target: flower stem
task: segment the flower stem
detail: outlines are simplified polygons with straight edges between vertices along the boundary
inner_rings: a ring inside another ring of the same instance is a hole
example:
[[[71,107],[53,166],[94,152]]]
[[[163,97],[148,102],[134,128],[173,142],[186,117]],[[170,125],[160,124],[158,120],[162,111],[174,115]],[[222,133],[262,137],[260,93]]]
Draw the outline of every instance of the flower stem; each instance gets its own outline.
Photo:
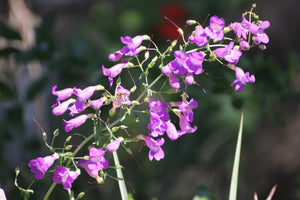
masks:
[[[49,197],[56,185],[56,183],[52,183],[52,184],[44,197],[43,200],[48,200]]]
[[[116,170],[118,181],[120,192],[122,200],[128,200],[128,195],[125,182],[124,179],[124,178],[121,168],[119,167],[120,165],[118,156],[117,151],[114,151],[113,153],[114,163],[115,161]]]

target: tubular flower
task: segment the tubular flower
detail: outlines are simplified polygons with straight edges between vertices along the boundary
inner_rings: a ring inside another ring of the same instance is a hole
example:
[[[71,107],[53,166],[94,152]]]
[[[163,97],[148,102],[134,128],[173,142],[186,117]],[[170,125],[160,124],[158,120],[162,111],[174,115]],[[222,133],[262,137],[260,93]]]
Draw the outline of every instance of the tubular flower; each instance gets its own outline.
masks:
[[[76,114],[78,114],[85,110],[85,109],[89,106],[85,104],[86,100],[90,98],[94,93],[94,92],[98,90],[102,90],[105,88],[101,85],[97,85],[95,86],[91,86],[87,87],[84,89],[83,90],[75,88],[73,89],[74,91],[74,93],[77,97],[75,104],[74,104],[69,108],[70,112],[71,110],[70,115],[73,116]]]
[[[247,21],[245,17],[242,17],[242,22],[240,23],[236,22],[230,25],[229,28],[233,30],[236,34],[238,38],[242,38],[241,37],[245,39],[246,41],[247,39],[247,37],[251,23],[248,21]]]
[[[216,16],[212,16],[210,19],[210,26],[205,28],[205,32],[211,39],[219,41],[223,39],[224,35],[223,30],[225,23],[224,19],[223,18],[219,18]]]
[[[240,68],[235,66],[234,69],[235,69],[236,79],[232,82],[231,86],[235,85],[236,83],[235,90],[237,92],[241,92],[243,89],[247,82],[254,83],[255,81],[255,76],[253,75],[250,76],[249,72],[244,73],[244,71]]]
[[[69,107],[69,105],[75,102],[75,99],[69,99],[65,101],[61,103],[60,103],[55,107],[54,107],[52,111],[53,115],[61,115],[66,112]]]
[[[109,55],[109,60],[114,61],[115,61],[119,60],[122,56],[122,55],[129,56],[133,56],[139,53],[142,49],[140,46],[143,40],[145,40],[149,39],[149,36],[145,35],[139,35],[132,38],[128,36],[122,37],[120,38],[122,43],[126,45],[125,47],[124,47],[120,50],[116,51],[116,52]]]
[[[141,136],[141,137],[145,142],[147,146],[150,150],[149,152],[149,156],[148,156],[150,161],[154,160],[152,159],[154,158],[158,161],[164,158],[164,152],[162,148],[160,147],[164,144],[164,140],[163,138],[155,140],[152,138],[148,136]]]
[[[232,64],[234,64],[238,62],[239,58],[242,54],[242,52],[234,47],[234,43],[232,42],[230,42],[228,46],[227,44],[224,48],[219,48],[213,51],[217,56],[224,59],[228,62]]]
[[[109,152],[113,152],[117,150],[119,147],[122,140],[122,138],[119,138],[115,140],[110,143],[106,146],[106,150]]]
[[[112,67],[108,69],[103,66],[105,65],[102,65],[102,71],[104,76],[108,76],[109,84],[110,82],[110,88],[113,84],[113,78],[117,76],[121,73],[123,69],[129,67],[130,64],[133,64],[127,61],[129,60],[124,59],[121,63],[117,64]]]
[[[204,46],[208,41],[207,36],[208,36],[207,34],[201,26],[197,26],[195,30],[194,35],[190,36],[189,38],[189,42],[191,43],[195,43],[200,47]]]
[[[255,35],[256,35],[253,40],[254,44],[258,45],[258,44],[262,43],[267,44],[269,42],[269,38],[267,34],[263,32],[265,31],[264,30],[268,28],[270,26],[270,22],[268,21],[262,21],[259,26],[255,24],[251,24],[250,31]]]
[[[69,132],[74,128],[78,127],[85,123],[86,121],[90,116],[91,115],[85,114],[81,115],[80,115],[68,121],[64,120],[63,125],[65,125],[65,131],[68,132]]]
[[[90,103],[89,103],[91,108],[96,109],[100,109],[98,108],[102,107],[103,104],[105,100],[105,98],[101,98],[99,99],[98,99],[90,101]]]
[[[72,188],[72,184],[76,178],[77,178],[80,173],[79,171],[71,171],[66,168],[63,166],[57,166],[54,172],[54,174],[52,178],[55,183],[59,184],[63,184],[64,189],[67,190],[71,188]]]
[[[102,180],[99,176],[99,171],[103,169],[107,169],[109,165],[109,163],[105,157],[104,158],[105,152],[103,149],[99,148],[92,147],[90,150],[89,155],[89,160],[79,159],[78,161],[78,165],[86,170],[87,173],[92,177],[96,179],[99,184]]]
[[[58,157],[58,155],[56,154],[52,154],[54,155],[47,156],[43,158],[39,157],[30,161],[29,164],[28,164],[31,169],[31,171],[35,174],[35,178],[38,179],[42,179],[44,177],[45,173],[48,169],[48,168],[52,166],[54,162]]]
[[[52,107],[52,108],[56,106],[59,102],[68,98],[72,96],[73,92],[73,89],[71,88],[66,88],[62,90],[58,91],[56,91],[57,85],[56,85],[52,87],[52,94],[57,96],[56,102]]]
[[[114,110],[119,107],[123,104],[127,104],[130,105],[131,103],[130,98],[129,100],[130,93],[131,92],[120,85],[118,85],[115,92],[115,98],[112,98],[113,104],[113,110]]]

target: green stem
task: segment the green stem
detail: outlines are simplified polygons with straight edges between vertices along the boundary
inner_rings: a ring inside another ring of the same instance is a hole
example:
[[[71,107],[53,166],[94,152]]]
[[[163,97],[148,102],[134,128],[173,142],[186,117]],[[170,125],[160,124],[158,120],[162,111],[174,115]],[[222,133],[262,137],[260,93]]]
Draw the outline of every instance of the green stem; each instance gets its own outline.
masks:
[[[46,194],[43,200],[48,200],[48,199],[50,195],[54,189],[56,185],[56,183],[52,183],[52,184]]]
[[[115,161],[116,170],[118,181],[120,192],[122,200],[128,200],[128,195],[125,182],[124,179],[124,177],[122,171],[120,167],[119,159],[118,156],[117,151],[114,151],[113,153],[114,163]]]

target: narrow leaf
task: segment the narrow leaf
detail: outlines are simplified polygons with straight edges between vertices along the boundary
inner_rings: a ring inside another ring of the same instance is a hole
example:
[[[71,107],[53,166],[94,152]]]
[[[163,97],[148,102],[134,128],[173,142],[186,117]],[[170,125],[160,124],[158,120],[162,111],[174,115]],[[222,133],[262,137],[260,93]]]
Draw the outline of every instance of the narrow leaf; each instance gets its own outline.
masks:
[[[238,178],[239,164],[240,160],[241,146],[242,138],[243,120],[243,112],[241,115],[239,130],[237,142],[235,154],[234,162],[233,166],[231,182],[230,187],[229,200],[236,200],[237,192],[238,182]]]

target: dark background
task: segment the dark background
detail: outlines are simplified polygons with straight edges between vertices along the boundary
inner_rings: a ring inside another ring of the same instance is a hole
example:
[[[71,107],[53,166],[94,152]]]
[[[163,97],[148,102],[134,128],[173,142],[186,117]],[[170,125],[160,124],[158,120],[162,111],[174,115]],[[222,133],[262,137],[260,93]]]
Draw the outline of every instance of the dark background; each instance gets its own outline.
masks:
[[[121,47],[120,36],[147,34],[163,48],[178,36],[175,27],[163,18],[166,16],[188,32],[188,27],[184,24],[187,19],[195,19],[203,24],[212,14],[224,18],[227,26],[230,22],[240,21],[242,13],[250,9],[253,2],[257,4],[255,11],[262,20],[270,20],[271,26],[265,31],[271,39],[265,51],[255,49],[248,52],[239,62],[240,66],[256,76],[256,83],[247,85],[242,93],[235,93],[233,88],[229,86],[234,76],[217,64],[207,64],[206,69],[210,76],[203,76],[198,80],[203,88],[191,87],[191,94],[198,99],[199,107],[196,112],[197,132],[164,145],[166,156],[161,162],[149,161],[147,157],[147,149],[132,145],[137,162],[124,151],[120,155],[129,190],[136,199],[191,199],[197,193],[207,194],[212,199],[227,199],[240,115],[244,109],[245,119],[238,193],[238,199],[252,199],[254,191],[258,192],[259,199],[265,199],[273,185],[279,185],[273,199],[300,199],[300,114],[299,103],[300,69],[299,12],[300,2],[296,0],[262,0],[255,2],[243,0],[231,0],[227,1],[215,0],[205,1],[189,0],[181,1],[101,0],[12,0],[8,1],[0,0],[0,184],[5,191],[8,199],[22,199],[14,184],[14,170],[18,165],[21,169],[20,186],[26,188],[34,177],[26,165],[31,159],[49,154],[44,146],[40,129],[32,119],[36,119],[50,137],[57,127],[61,128],[62,143],[66,137],[61,125],[61,117],[52,117],[51,106],[55,100],[51,93],[51,86],[58,85],[60,89],[67,87],[84,87],[99,83],[107,85],[107,78],[102,76],[100,68],[103,63],[106,67],[113,66],[108,60],[108,55]],[[90,188],[91,178],[83,176],[82,180],[74,183],[75,193],[91,188],[84,199],[120,199],[116,180],[108,179],[105,184]],[[43,181],[36,182],[32,187],[37,190],[31,199],[41,199],[51,184],[45,180],[51,178],[49,174]],[[58,186],[50,199],[67,199],[66,193]],[[141,127],[135,127],[136,131],[148,131]]]

